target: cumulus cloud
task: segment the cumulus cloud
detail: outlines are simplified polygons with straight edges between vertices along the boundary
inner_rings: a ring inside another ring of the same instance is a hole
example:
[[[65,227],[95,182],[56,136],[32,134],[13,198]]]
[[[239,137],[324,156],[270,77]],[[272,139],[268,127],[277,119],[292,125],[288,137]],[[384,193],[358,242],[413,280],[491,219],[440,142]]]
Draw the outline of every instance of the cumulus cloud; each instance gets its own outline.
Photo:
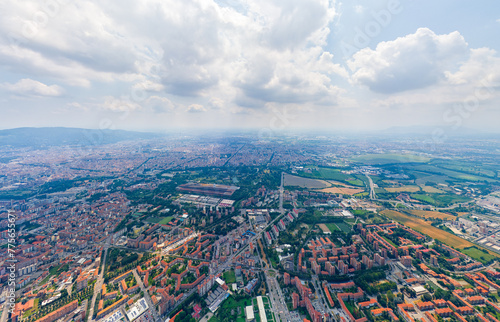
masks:
[[[169,99],[165,97],[155,95],[148,98],[146,102],[146,105],[152,109],[156,113],[162,113],[169,112],[175,109],[175,104]]]
[[[54,97],[61,96],[64,91],[60,86],[56,85],[47,85],[35,80],[29,79],[22,79],[13,84],[7,83],[0,84],[0,87],[15,94],[25,96],[39,96]]]
[[[116,112],[130,112],[132,111],[141,109],[141,105],[131,100],[122,98],[118,98],[110,96],[108,96],[104,98],[104,102],[98,106],[102,109],[111,111]]]
[[[205,112],[208,110],[205,107],[199,104],[192,104],[187,107],[186,111],[190,113],[198,113]]]
[[[130,83],[133,89],[191,98],[209,100],[215,98],[234,105],[239,101],[252,101],[260,104],[270,102],[298,102],[308,100],[319,103],[335,102],[338,91],[331,84],[332,74],[345,75],[345,70],[332,62],[332,56],[325,48],[330,26],[336,14],[333,0],[293,0],[289,1],[243,0],[236,5],[230,0],[223,4],[209,0],[178,1],[168,0],[122,1],[118,3],[91,1],[80,3],[62,1],[51,7],[34,0],[19,1],[6,0],[0,13],[0,65],[13,72],[60,79],[70,86],[90,87],[99,83]],[[110,107],[116,109],[114,102]]]
[[[398,38],[394,41],[380,42],[375,49],[365,48],[355,54],[348,64],[353,73],[351,78],[353,83],[364,85],[375,92],[387,94],[428,87],[446,79],[447,74],[454,71],[468,58],[469,52],[468,46],[463,37],[457,31],[443,35],[437,35],[428,28],[420,28],[413,34]]]

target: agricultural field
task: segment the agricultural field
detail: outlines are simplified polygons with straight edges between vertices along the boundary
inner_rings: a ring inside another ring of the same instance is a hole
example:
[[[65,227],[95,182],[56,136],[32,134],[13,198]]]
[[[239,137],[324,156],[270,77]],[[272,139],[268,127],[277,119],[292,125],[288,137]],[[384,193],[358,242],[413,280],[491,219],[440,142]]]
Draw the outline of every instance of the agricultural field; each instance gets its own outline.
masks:
[[[343,187],[332,187],[328,188],[325,188],[318,191],[336,194],[349,195],[353,195],[364,192],[364,189],[352,187],[353,188]]]
[[[471,247],[471,248],[462,249],[461,252],[473,258],[477,258],[481,261],[487,262],[494,259],[498,257],[492,254],[483,252],[482,250],[475,248]]]
[[[329,180],[333,180],[339,182],[356,186],[363,187],[365,186],[365,181],[366,179],[364,175],[358,174],[348,174],[342,173],[340,169],[319,167],[315,169],[312,169],[312,173],[301,172],[300,176],[317,179]]]
[[[407,212],[415,216],[417,216],[423,218],[433,218],[445,220],[455,220],[457,217],[453,215],[436,211],[415,210],[407,210]]]
[[[330,187],[331,185],[329,182],[322,180],[306,178],[292,175],[288,174],[284,174],[284,186],[296,186],[304,188],[315,189]]]
[[[398,154],[384,153],[382,154],[371,154],[356,156],[351,158],[352,161],[357,162],[361,162],[365,164],[372,165],[378,164],[381,165],[385,164],[402,163],[425,163],[430,161],[431,159],[428,157],[409,154]]]
[[[437,207],[446,207],[451,205],[457,203],[469,202],[471,199],[467,197],[453,194],[423,194],[410,194],[411,198],[412,198]]]
[[[415,170],[430,173],[436,174],[440,174],[454,179],[472,181],[484,181],[493,182],[496,181],[488,177],[484,177],[470,174],[456,171],[450,170],[431,164],[420,164],[413,167]]]
[[[459,237],[444,231],[438,228],[431,226],[431,222],[428,222],[422,219],[412,217],[399,212],[386,209],[380,212],[380,213],[389,218],[397,221],[411,228],[423,233],[448,245],[454,247],[461,249],[468,247],[475,246],[472,243]]]
[[[431,222],[428,222],[422,219],[412,217],[399,212],[385,209],[387,210],[380,211],[384,216],[397,221],[415,230],[425,234],[434,239],[438,240],[447,245],[462,250],[474,246],[483,249],[485,249],[457,236],[442,230],[431,225]],[[472,258],[481,261],[481,256],[486,257],[488,255],[500,258],[500,255],[492,253],[486,250],[488,254],[483,253],[481,254],[469,251]]]
[[[419,187],[425,192],[430,193],[446,193],[446,192],[440,189],[434,188],[436,187],[422,185],[422,186]]]
[[[350,187],[352,187],[342,182],[333,180],[328,180],[326,181],[330,183],[334,186]]]
[[[393,193],[400,192],[416,192],[420,191],[420,187],[416,186],[404,186],[400,187],[388,188],[383,188],[389,192]]]

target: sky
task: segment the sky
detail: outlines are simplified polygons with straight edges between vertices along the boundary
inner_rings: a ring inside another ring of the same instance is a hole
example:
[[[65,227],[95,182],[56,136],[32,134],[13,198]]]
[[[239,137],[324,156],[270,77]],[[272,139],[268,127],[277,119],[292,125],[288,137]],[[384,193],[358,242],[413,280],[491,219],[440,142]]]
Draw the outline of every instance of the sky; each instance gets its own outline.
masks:
[[[3,0],[0,4],[0,128],[60,126],[100,129],[120,129],[161,132],[178,129],[253,128],[265,132],[299,129],[322,129],[336,131],[376,131],[396,127],[426,127],[437,133],[470,129],[500,133],[500,1],[429,0],[362,0],[340,1],[318,0],[124,0],[118,1],[22,0]]]

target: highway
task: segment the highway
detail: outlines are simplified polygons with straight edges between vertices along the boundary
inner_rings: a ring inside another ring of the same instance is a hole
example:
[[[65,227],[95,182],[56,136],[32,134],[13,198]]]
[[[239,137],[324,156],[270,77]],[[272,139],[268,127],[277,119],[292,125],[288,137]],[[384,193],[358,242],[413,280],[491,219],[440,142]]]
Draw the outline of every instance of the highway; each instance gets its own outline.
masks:
[[[376,199],[376,195],[375,193],[373,180],[366,174],[365,175],[369,181],[369,185],[370,193],[369,195],[370,199],[374,200]]]

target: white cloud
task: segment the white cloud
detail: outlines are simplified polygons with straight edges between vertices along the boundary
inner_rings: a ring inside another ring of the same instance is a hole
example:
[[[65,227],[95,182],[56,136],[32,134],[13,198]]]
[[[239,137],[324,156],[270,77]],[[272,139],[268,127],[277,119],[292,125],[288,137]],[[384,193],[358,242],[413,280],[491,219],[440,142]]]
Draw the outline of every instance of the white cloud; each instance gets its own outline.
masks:
[[[331,83],[332,74],[346,74],[340,66],[333,64],[331,55],[325,48],[331,24],[336,14],[333,0],[296,0],[286,1],[244,0],[233,6],[223,5],[211,0],[176,1],[170,0],[121,1],[120,3],[91,1],[80,3],[63,1],[49,10],[38,1],[32,0],[21,1],[7,0],[0,13],[0,65],[12,72],[59,79],[71,86],[91,87],[103,83],[129,83],[133,90],[143,90],[196,99],[216,99],[226,102],[225,108],[234,108],[237,101],[256,101],[261,103],[309,99],[320,104],[336,101],[337,90]]]
[[[7,83],[0,84],[0,87],[9,91],[15,94],[25,96],[41,96],[54,97],[61,96],[64,92],[60,86],[56,85],[47,85],[35,80],[29,79],[22,79],[17,82],[13,84]]]
[[[104,98],[104,102],[98,106],[102,109],[111,111],[116,112],[129,112],[141,109],[141,105],[131,100],[122,98],[118,98],[110,96],[108,96]]]
[[[456,70],[461,63],[468,58],[469,50],[463,37],[457,31],[446,35],[437,35],[432,31],[426,28],[420,28],[413,34],[398,38],[393,41],[382,42],[378,44],[375,50],[368,48],[363,49],[356,53],[348,63],[353,72],[352,79],[353,83],[368,86],[372,91],[387,94],[428,87],[446,79],[447,72]]]
[[[190,104],[186,109],[187,112],[192,113],[198,113],[205,112],[208,110],[205,107],[199,104]]]
[[[148,98],[146,102],[146,105],[150,108],[156,113],[163,113],[173,111],[176,107],[174,103],[169,99],[165,97],[157,96],[156,95]]]

